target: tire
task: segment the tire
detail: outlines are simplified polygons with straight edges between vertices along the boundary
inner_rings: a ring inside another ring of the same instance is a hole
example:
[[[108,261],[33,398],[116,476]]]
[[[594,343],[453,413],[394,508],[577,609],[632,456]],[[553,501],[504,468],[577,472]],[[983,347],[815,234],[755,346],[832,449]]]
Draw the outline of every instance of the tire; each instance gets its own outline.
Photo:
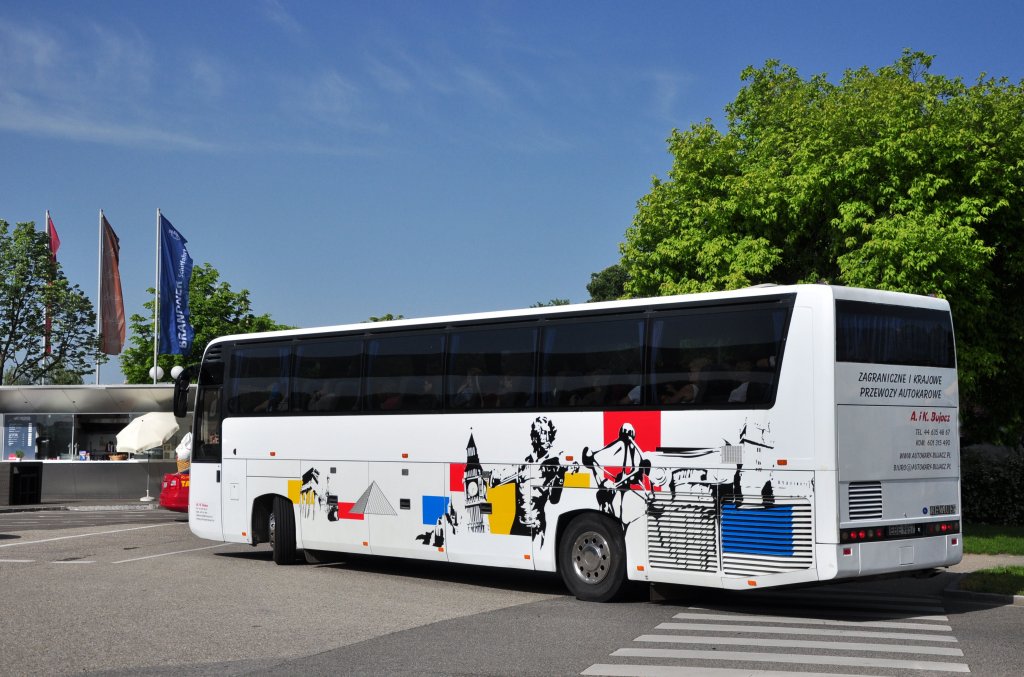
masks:
[[[296,560],[296,536],[293,504],[285,498],[280,496],[274,496],[273,508],[269,517],[268,532],[269,541],[272,549],[274,562],[279,565],[293,564]]]
[[[606,602],[616,598],[621,591],[626,578],[625,562],[626,558],[624,535],[621,527],[607,516],[589,513],[574,518],[563,533],[558,545],[558,569],[567,588],[581,601]]]

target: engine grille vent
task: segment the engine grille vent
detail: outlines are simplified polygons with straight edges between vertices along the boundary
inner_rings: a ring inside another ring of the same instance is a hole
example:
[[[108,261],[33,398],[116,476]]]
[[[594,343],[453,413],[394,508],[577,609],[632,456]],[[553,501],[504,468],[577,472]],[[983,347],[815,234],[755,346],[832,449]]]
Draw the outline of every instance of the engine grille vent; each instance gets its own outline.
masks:
[[[722,527],[722,569],[725,574],[750,576],[808,569],[813,565],[812,509],[809,500],[797,498],[777,498],[771,506],[749,506],[723,502],[721,519]]]
[[[849,520],[858,520],[881,519],[883,515],[883,501],[882,486],[880,481],[869,481],[865,482],[850,482],[848,490]]]
[[[713,497],[705,495],[656,495],[648,513],[648,564],[653,568],[710,572],[718,572],[718,555],[716,525],[716,505]]]

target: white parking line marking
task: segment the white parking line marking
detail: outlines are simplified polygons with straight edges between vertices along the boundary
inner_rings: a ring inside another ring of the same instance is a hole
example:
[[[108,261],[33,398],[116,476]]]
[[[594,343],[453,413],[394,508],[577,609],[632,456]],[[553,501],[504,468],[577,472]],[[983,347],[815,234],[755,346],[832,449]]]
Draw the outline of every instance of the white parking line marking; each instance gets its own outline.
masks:
[[[176,525],[181,526],[181,524],[176,522],[169,522],[158,524],[150,525],[114,530],[66,536],[30,541],[23,541],[12,543],[0,544],[0,548],[12,547],[22,545],[26,545],[43,543],[71,539],[82,538],[90,536],[102,535],[126,532],[130,531]]]
[[[0,559],[0,563],[31,563],[35,561],[30,559]]]
[[[59,560],[50,562],[50,564],[92,564],[96,563],[95,561],[87,560]]]
[[[112,564],[118,564],[168,556],[173,555],[210,549],[231,545],[228,543],[220,543],[214,545],[191,549],[157,554],[112,562]]]

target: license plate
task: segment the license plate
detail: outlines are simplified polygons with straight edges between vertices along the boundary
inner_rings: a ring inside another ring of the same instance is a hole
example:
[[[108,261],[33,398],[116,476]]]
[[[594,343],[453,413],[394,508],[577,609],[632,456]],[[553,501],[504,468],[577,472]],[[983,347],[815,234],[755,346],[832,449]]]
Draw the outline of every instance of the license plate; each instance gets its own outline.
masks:
[[[891,536],[899,536],[916,535],[916,526],[912,524],[907,524],[905,525],[893,525],[888,527],[888,534]]]

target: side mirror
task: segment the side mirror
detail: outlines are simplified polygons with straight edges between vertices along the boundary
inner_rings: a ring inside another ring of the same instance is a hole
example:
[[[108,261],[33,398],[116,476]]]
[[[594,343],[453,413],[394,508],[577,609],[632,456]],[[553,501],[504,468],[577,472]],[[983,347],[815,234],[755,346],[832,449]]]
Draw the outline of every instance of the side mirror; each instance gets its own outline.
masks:
[[[187,408],[188,392],[191,378],[195,371],[195,367],[187,367],[175,379],[174,383],[173,404],[173,409],[174,415],[178,418],[184,418],[187,414]]]

